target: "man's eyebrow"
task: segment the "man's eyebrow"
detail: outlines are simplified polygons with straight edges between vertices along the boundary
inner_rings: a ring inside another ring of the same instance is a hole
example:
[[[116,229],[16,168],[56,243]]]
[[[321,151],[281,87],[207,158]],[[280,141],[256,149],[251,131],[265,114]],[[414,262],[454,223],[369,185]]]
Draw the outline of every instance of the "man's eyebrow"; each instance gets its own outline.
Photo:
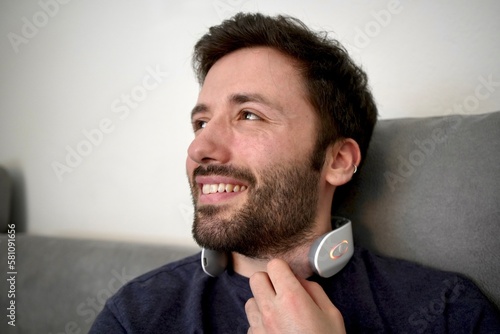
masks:
[[[208,110],[208,106],[204,104],[198,104],[192,109],[191,114],[191,119],[193,119],[196,114],[207,111]]]
[[[229,97],[229,101],[235,104],[242,104],[248,102],[255,102],[263,104],[274,108],[278,110],[282,110],[282,108],[278,105],[274,103],[267,98],[260,94],[256,93],[237,93],[239,94],[234,94]]]

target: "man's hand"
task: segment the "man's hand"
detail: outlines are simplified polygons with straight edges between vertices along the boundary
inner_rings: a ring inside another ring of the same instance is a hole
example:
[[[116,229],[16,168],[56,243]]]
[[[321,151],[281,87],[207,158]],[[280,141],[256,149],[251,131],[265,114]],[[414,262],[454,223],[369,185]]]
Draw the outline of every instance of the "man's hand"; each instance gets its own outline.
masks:
[[[286,262],[278,259],[274,259],[269,262],[267,267],[268,273],[260,272],[256,273],[250,277],[250,286],[254,297],[249,299],[244,307],[250,326],[248,333],[328,333],[345,333],[344,323],[341,313],[331,302],[321,287],[316,283],[296,277]]]

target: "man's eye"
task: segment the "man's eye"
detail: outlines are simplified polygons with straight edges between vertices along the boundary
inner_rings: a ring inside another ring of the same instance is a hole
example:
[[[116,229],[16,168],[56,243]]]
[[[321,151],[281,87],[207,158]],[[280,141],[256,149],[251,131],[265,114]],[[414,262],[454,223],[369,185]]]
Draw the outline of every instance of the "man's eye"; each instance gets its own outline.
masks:
[[[251,112],[247,111],[243,111],[242,114],[242,118],[245,120],[261,120],[261,118],[255,114]]]
[[[196,120],[192,122],[193,129],[195,132],[206,127],[207,122],[202,120]]]

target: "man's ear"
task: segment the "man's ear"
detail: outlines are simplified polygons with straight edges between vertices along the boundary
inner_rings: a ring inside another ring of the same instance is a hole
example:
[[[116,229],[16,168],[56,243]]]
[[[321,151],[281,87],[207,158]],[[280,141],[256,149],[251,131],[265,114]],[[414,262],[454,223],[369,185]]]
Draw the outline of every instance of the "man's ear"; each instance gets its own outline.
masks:
[[[361,154],[359,146],[356,141],[350,138],[342,139],[331,145],[327,148],[324,170],[327,182],[335,186],[339,186],[344,184],[351,180],[352,176],[356,172],[361,160]]]

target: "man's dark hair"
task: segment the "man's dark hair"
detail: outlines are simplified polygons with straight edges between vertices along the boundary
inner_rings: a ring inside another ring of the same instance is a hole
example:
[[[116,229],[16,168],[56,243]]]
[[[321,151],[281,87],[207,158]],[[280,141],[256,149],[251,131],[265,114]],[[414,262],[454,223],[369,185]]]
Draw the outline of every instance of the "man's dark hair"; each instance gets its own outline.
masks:
[[[314,32],[298,19],[286,16],[269,17],[259,13],[238,13],[233,17],[210,29],[194,46],[193,66],[199,82],[202,85],[209,70],[220,58],[238,49],[263,46],[273,48],[295,60],[297,68],[304,79],[306,89],[310,102],[318,114],[319,133],[313,156],[313,168],[320,170],[324,162],[326,148],[339,139],[352,138],[358,143],[363,158],[365,156],[377,117],[377,109],[367,83],[367,77],[364,71],[352,61],[347,52],[337,40],[327,38],[326,34]]]

